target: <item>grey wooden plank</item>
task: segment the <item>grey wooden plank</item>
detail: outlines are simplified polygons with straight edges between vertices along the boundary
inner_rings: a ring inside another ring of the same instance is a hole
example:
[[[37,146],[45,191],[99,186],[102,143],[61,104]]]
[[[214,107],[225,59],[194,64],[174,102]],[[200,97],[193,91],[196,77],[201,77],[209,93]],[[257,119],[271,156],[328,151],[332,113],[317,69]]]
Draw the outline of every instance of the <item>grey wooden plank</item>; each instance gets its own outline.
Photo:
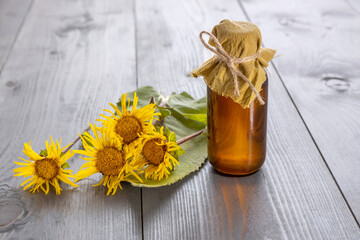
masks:
[[[31,4],[31,0],[0,0],[0,60],[0,74],[2,69],[8,55],[19,31],[22,25],[24,19],[29,8]]]
[[[208,163],[197,173],[190,176],[174,185],[157,189],[143,189],[143,219],[145,239],[359,239],[360,231],[351,213],[309,134],[274,69],[270,67],[270,83],[268,153],[264,167],[256,174],[246,177],[232,177],[220,175],[214,172]],[[223,18],[246,20],[236,1],[231,0],[221,1],[212,0],[188,1],[173,1],[165,0],[153,2],[138,0],[136,7],[138,54],[138,77],[139,85],[152,85],[165,93],[186,90],[197,97],[205,96],[205,87],[199,80],[186,78],[185,74],[208,58],[209,54],[201,44],[197,34],[202,30],[209,30]]]
[[[197,47],[198,43],[197,35],[199,34],[196,25],[204,21],[204,15],[199,15],[198,11],[202,11],[202,7],[197,1],[186,1],[183,3],[174,3],[174,1],[162,1],[150,2],[139,0],[136,5],[137,33],[138,65],[138,73],[139,85],[144,86],[149,85],[162,90],[164,94],[169,94],[176,89],[179,93],[184,90],[189,91],[192,95],[203,96],[205,93],[205,85],[201,79],[193,79],[193,81],[188,81],[186,75],[204,59],[203,55],[207,54]],[[182,45],[174,45],[182,42],[185,41]],[[181,7],[181,11],[173,6]],[[172,18],[173,15],[178,17]]]
[[[329,2],[320,0],[316,1],[306,0],[297,2],[282,0],[277,0],[267,4],[261,1],[243,2],[245,9],[252,20],[260,26],[263,31],[265,44],[276,47],[280,56],[275,60],[275,64],[297,107],[342,191],[359,223],[360,219],[360,147],[359,129],[360,125],[360,50],[358,46],[360,39],[360,21],[359,2],[338,0]],[[269,7],[277,10],[273,12],[267,11]]]
[[[141,208],[140,189],[123,184],[124,189],[113,196],[106,196],[106,189],[102,187],[93,188],[91,185],[99,181],[101,176],[97,175],[80,182],[79,188],[75,189],[66,188],[60,197],[51,192],[48,196],[23,192],[19,185],[22,179],[12,177],[15,166],[13,162],[18,156],[22,156],[23,143],[32,139],[33,148],[40,150],[50,134],[56,139],[63,138],[63,143],[69,143],[90,122],[94,122],[99,113],[111,102],[116,102],[123,92],[133,90],[136,86],[136,70],[133,3],[125,0],[99,1],[55,1],[39,0],[34,3],[0,78],[0,179],[0,239],[141,239]],[[75,156],[70,162],[72,169],[77,172],[84,161]]]

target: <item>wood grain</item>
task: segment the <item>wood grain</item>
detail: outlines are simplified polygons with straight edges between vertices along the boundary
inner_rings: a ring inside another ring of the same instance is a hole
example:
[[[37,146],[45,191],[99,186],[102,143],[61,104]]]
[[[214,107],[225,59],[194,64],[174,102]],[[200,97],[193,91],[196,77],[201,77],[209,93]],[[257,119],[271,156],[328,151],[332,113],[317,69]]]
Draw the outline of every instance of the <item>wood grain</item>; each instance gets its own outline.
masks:
[[[270,83],[268,153],[265,165],[258,173],[247,177],[230,177],[216,174],[208,164],[199,172],[174,185],[158,189],[143,189],[143,218],[145,239],[359,239],[360,231],[352,215],[291,100],[273,68],[270,68]],[[236,1],[229,0],[225,1],[163,1],[150,2],[137,0],[136,17],[138,51],[138,77],[139,85],[152,85],[165,93],[186,90],[197,97],[204,96],[206,88],[197,80],[186,78],[185,74],[201,64],[208,56],[197,37],[200,30],[209,30],[223,18],[246,20]]]
[[[106,196],[104,187],[95,188],[90,186],[100,180],[99,174],[81,182],[78,189],[66,188],[61,196],[55,196],[53,191],[48,196],[23,192],[19,185],[22,179],[12,177],[13,161],[22,154],[23,143],[32,139],[33,148],[39,150],[43,148],[45,140],[51,135],[56,139],[63,137],[63,143],[69,143],[89,122],[93,122],[103,108],[107,107],[108,102],[116,102],[121,93],[132,90],[136,87],[135,33],[134,26],[133,3],[125,0],[101,1],[55,1],[39,0],[34,2],[0,78],[0,177],[0,239],[141,239],[141,212],[140,189],[130,187],[124,183],[124,190],[113,196]],[[75,156],[70,162],[72,169],[76,172],[84,161]]]
[[[153,2],[143,0],[131,1],[53,1],[37,0],[30,9],[27,1],[19,1],[0,0],[0,47],[0,66],[7,59],[0,77],[0,180],[0,239],[138,239],[142,237],[146,239],[360,239],[360,231],[333,178],[298,113],[299,110],[355,213],[358,206],[358,193],[357,162],[353,161],[358,154],[356,134],[349,130],[358,126],[358,69],[358,50],[354,44],[359,37],[358,26],[353,21],[358,20],[359,6],[355,0],[331,3],[302,1],[297,3],[278,0],[271,5],[261,2],[244,2],[246,11],[261,26],[266,44],[297,58],[285,57],[276,59],[276,65],[298,109],[295,108],[275,70],[270,68],[270,84],[268,154],[265,166],[257,173],[247,177],[230,177],[216,174],[207,162],[202,170],[171,186],[158,189],[144,189],[140,200],[141,191],[125,184],[123,191],[109,197],[104,194],[106,189],[90,187],[100,179],[98,175],[81,182],[78,189],[66,188],[61,196],[26,193],[18,186],[22,180],[12,178],[13,162],[21,153],[22,143],[32,139],[33,148],[40,150],[50,134],[57,139],[63,137],[63,143],[70,142],[89,121],[93,121],[108,102],[115,102],[121,93],[132,90],[138,86],[151,85],[166,94],[185,90],[197,97],[204,97],[206,89],[201,79],[189,79],[185,75],[211,56],[198,41],[198,32],[207,30],[224,18],[246,20],[236,0],[210,0],[188,1],[160,0]],[[83,162],[78,158],[73,158],[70,163],[76,172]],[[141,219],[141,201],[143,205],[143,234]],[[30,10],[22,27],[26,9]],[[342,160],[334,163],[335,156]],[[317,41],[327,43],[320,46]],[[337,137],[342,143],[334,142]]]
[[[7,57],[9,56],[12,47],[18,33],[21,28],[23,22],[26,17],[27,12],[31,4],[31,0],[0,0],[0,34],[1,38],[0,43],[0,75]]]
[[[263,32],[265,44],[276,48],[280,57],[275,59],[275,65],[322,154],[334,177],[339,185],[359,223],[360,219],[360,147],[360,132],[360,50],[358,46],[360,41],[360,22],[359,1],[336,0],[331,2],[325,1],[313,1],[309,0],[299,1],[277,0],[267,4],[262,1],[243,1],[244,7],[251,20],[258,24]],[[277,10],[268,11],[270,7]]]

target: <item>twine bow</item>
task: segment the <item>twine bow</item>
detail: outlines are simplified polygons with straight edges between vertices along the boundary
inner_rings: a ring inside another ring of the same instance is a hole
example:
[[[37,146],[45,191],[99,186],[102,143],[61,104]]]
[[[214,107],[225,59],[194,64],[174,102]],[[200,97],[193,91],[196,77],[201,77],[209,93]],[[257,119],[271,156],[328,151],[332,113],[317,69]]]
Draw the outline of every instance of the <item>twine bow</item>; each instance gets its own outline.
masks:
[[[254,86],[244,74],[235,67],[235,64],[241,64],[239,63],[249,62],[256,59],[260,55],[261,49],[256,53],[253,55],[245,57],[239,58],[233,57],[228,54],[222,46],[216,37],[211,33],[206,31],[202,31],[199,36],[201,41],[205,47],[214,53],[218,59],[227,65],[232,74],[235,88],[234,92],[236,96],[240,96],[238,81],[237,82],[237,77],[239,77],[245,81],[246,82],[247,82],[251,89],[255,94],[261,105],[265,104],[265,103],[258,91],[256,90]],[[214,41],[215,45],[215,49],[206,43],[202,37],[203,34],[206,34]]]

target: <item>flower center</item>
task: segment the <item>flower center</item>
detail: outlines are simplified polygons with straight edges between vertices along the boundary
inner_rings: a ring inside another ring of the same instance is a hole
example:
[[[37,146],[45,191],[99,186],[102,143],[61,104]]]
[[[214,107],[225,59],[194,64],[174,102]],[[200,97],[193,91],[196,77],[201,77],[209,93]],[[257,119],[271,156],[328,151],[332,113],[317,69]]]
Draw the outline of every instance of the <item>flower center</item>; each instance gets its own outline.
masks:
[[[37,176],[42,178],[46,180],[49,180],[57,176],[58,172],[60,168],[57,164],[57,162],[53,159],[47,158],[46,158],[39,160],[35,161],[35,173]]]
[[[156,138],[158,139],[153,139],[149,140],[144,144],[143,151],[143,156],[150,162],[155,165],[158,165],[164,161],[164,157],[167,150],[167,146],[165,145],[157,145],[162,142],[160,138]]]
[[[98,151],[96,155],[96,162],[95,164],[97,169],[104,175],[118,175],[124,165],[124,159],[123,155],[118,149],[110,147],[106,147],[101,150]]]
[[[130,116],[122,116],[118,121],[115,127],[115,132],[121,136],[126,144],[128,144],[132,142],[136,139],[138,138],[138,134],[142,133],[142,128],[140,123],[138,119],[134,117]]]

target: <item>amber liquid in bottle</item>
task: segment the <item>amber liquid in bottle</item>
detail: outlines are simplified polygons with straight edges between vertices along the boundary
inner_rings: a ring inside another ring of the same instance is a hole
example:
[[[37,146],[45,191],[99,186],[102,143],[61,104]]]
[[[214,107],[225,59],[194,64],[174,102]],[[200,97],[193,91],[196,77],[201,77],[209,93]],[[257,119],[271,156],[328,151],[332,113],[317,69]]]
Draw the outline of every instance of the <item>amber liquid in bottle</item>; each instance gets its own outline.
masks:
[[[267,109],[268,87],[268,80],[266,80],[263,85],[260,93],[265,102],[263,106],[255,99],[251,104],[249,108],[243,108],[240,104],[236,103],[230,98],[224,97],[214,92],[208,87],[207,98],[208,113],[207,117],[208,123],[208,157],[211,164],[217,171],[228,174],[237,175],[246,175],[258,171],[265,161],[266,153]]]

